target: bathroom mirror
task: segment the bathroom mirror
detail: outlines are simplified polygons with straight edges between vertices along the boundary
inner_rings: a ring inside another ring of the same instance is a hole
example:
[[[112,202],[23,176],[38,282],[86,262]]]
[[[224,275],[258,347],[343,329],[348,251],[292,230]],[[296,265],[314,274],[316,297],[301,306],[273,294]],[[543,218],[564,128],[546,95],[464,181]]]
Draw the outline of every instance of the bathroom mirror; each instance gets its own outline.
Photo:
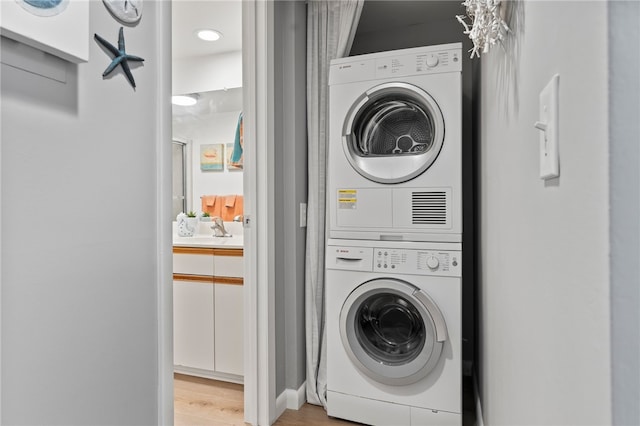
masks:
[[[190,106],[173,105],[173,125],[174,165],[182,163],[183,167],[174,167],[173,219],[182,209],[197,211],[201,211],[201,198],[210,195],[243,194],[243,174],[241,168],[229,164],[229,159],[234,147],[238,123],[242,110],[242,87],[229,89],[197,93],[197,102]]]

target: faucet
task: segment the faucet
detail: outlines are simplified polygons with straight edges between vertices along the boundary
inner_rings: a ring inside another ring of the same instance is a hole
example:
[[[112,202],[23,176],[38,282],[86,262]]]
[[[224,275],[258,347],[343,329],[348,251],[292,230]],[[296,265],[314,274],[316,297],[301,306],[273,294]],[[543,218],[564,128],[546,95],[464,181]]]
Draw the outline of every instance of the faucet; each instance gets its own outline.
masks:
[[[224,226],[224,224],[222,218],[216,216],[212,218],[213,226],[212,224],[211,228],[214,232],[214,237],[231,237],[232,235],[228,233],[227,232]]]

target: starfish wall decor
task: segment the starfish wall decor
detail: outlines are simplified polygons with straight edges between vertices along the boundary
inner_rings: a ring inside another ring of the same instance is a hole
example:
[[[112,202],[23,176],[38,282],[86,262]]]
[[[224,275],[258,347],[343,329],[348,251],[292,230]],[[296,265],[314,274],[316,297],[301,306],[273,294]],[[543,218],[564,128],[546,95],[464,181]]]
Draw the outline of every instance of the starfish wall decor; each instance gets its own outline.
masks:
[[[117,48],[97,34],[94,34],[96,41],[112,53],[114,56],[110,65],[105,70],[101,76],[105,77],[115,69],[119,65],[121,66],[128,80],[134,89],[136,86],[135,81],[131,72],[128,61],[144,62],[143,58],[136,56],[127,54],[125,50],[125,42],[124,38],[123,27],[120,27],[118,41],[118,48]]]

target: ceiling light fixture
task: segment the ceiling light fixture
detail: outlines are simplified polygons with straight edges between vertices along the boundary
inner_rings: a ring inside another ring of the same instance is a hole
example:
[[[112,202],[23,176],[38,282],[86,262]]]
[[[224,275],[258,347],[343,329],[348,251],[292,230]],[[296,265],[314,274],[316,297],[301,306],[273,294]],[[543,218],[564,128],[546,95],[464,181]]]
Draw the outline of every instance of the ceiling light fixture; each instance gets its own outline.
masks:
[[[196,94],[190,94],[186,95],[178,95],[172,96],[172,104],[182,106],[190,106],[195,105],[198,99],[198,95]]]
[[[216,41],[222,38],[222,34],[218,31],[210,29],[201,29],[203,30],[198,30],[196,33],[198,37],[199,38],[206,41]]]

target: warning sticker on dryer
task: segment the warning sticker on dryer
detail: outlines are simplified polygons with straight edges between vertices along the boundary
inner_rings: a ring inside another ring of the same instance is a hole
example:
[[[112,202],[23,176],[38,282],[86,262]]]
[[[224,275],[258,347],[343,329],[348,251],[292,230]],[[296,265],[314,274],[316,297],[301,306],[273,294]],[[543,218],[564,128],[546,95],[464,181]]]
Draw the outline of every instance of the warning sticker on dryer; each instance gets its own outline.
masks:
[[[348,189],[342,189],[338,191],[338,209],[357,209],[357,190]]]

